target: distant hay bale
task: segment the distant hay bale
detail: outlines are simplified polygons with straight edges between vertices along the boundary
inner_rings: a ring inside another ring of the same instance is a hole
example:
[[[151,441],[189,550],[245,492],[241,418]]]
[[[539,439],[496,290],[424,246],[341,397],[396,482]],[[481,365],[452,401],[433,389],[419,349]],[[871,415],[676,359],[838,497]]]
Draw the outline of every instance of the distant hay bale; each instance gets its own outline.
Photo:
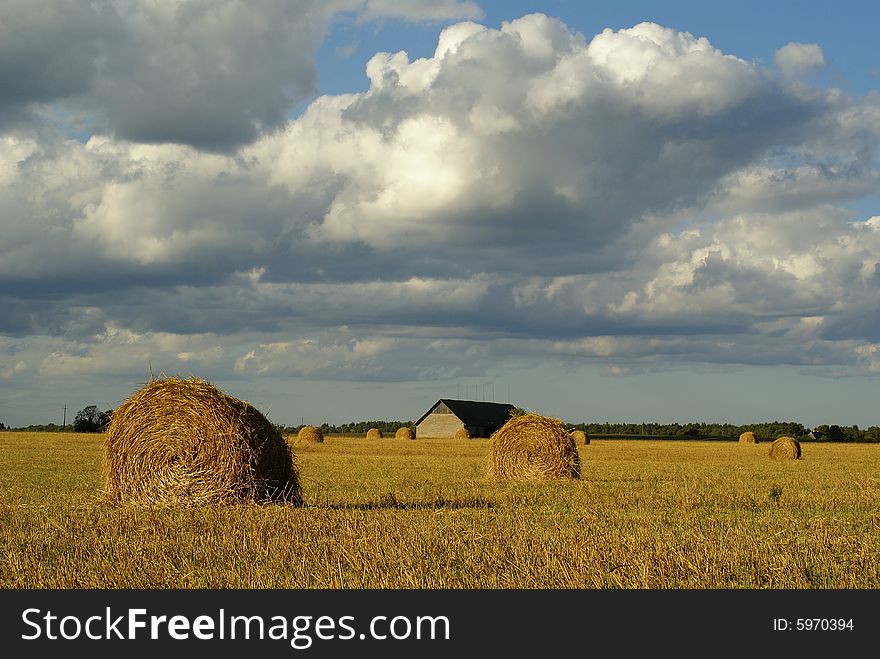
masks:
[[[739,443],[744,444],[759,444],[758,440],[754,432],[750,431],[747,431],[742,433],[739,437]]]
[[[114,503],[189,506],[240,501],[282,500],[300,505],[302,501],[298,472],[287,444],[276,427],[248,403],[223,393],[206,381],[196,378],[169,377],[152,380],[134,394],[113,413],[106,433],[103,470],[106,499]]]
[[[395,435],[395,439],[412,440],[413,436],[412,430],[408,427],[404,426],[397,429]]]
[[[377,428],[373,427],[368,430],[366,434],[366,439],[383,439],[383,433]]]
[[[463,427],[456,430],[453,436],[456,439],[470,439],[470,432],[465,428]]]
[[[590,439],[586,432],[579,430],[575,430],[571,432],[571,436],[574,441],[577,445],[590,445]]]
[[[788,436],[783,436],[776,439],[771,445],[769,451],[769,456],[774,459],[800,459],[802,453],[800,443],[795,438]]]
[[[580,462],[575,442],[560,420],[533,413],[528,413],[509,418],[504,426],[491,436],[488,460],[488,477],[497,480],[536,480],[569,478],[576,479],[580,477]]]
[[[324,438],[323,433],[316,427],[307,425],[301,428],[297,435],[296,441],[299,443],[324,443]]]

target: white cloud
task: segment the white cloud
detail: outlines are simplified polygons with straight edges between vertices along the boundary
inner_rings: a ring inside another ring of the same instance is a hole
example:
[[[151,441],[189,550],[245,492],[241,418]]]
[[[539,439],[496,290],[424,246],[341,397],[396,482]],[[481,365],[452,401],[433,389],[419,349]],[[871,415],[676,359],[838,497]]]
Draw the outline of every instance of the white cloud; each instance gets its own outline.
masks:
[[[825,64],[824,52],[818,44],[808,44],[791,42],[776,51],[774,55],[774,61],[777,67],[787,76],[796,77],[812,73],[823,68]]]
[[[708,39],[681,32],[652,23],[641,23],[632,28],[616,31],[606,29],[592,40],[587,52],[599,75],[613,80],[638,108],[669,118],[691,115],[702,116],[713,115],[762,93],[763,76],[754,66],[732,55],[726,55],[711,45]]]
[[[139,333],[107,323],[101,331],[91,337],[76,340],[60,339],[52,337],[34,337],[34,345],[29,349],[38,355],[43,353],[38,370],[40,376],[49,378],[95,374],[123,375],[134,373],[150,375],[163,372],[170,374],[189,371],[194,365],[205,370],[213,369],[223,353],[214,335],[177,334],[166,332],[151,332]]]
[[[374,379],[377,370],[383,370],[383,359],[394,345],[395,341],[389,338],[371,339],[353,339],[329,342],[310,339],[262,344],[236,361],[235,368],[239,373],[254,372],[258,374],[277,373],[295,374],[305,376],[345,372],[348,380]]]
[[[406,53],[378,54],[366,66],[372,85],[367,93],[320,100],[286,131],[260,143],[254,150],[260,160],[277,163],[271,178],[294,192],[313,181],[329,177],[340,186],[324,216],[311,222],[308,235],[317,242],[361,242],[386,250],[430,241],[466,244],[500,239],[513,254],[519,241],[530,250],[556,244],[554,237],[587,249],[611,240],[647,213],[693,202],[718,180],[787,136],[797,123],[776,128],[783,115],[759,109],[764,106],[795,111],[804,101],[786,92],[755,66],[712,48],[707,41],[648,23],[615,33],[605,31],[588,44],[557,20],[532,14],[493,30],[467,22],[443,30],[434,57],[410,61]],[[533,241],[534,217],[543,213],[542,238]]]

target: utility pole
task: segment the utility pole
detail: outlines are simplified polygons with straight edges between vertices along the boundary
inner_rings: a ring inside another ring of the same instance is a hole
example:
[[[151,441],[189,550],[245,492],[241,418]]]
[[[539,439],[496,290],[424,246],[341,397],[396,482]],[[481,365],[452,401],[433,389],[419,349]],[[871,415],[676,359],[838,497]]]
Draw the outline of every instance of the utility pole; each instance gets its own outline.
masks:
[[[64,431],[66,427],[66,408],[67,410],[66,404],[63,409],[63,418],[62,431]]]

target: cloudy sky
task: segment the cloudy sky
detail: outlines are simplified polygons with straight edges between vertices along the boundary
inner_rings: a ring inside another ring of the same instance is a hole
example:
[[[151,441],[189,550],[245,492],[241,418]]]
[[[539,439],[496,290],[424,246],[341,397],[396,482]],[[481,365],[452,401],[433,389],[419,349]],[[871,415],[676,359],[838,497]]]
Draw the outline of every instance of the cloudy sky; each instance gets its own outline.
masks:
[[[506,401],[572,421],[768,421],[880,425],[880,64],[872,34],[880,16],[873,2],[624,2],[393,0],[4,0],[0,5],[0,420],[8,425],[59,422],[89,404],[110,410],[155,374],[196,374],[256,406],[278,423],[417,418],[439,396]]]

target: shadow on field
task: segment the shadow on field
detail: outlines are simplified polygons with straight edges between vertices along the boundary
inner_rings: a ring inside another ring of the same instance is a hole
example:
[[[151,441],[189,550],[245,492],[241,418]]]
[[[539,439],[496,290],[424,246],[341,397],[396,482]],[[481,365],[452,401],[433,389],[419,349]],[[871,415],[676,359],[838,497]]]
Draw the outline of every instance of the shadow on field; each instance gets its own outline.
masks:
[[[444,497],[440,496],[432,501],[401,501],[392,493],[388,493],[377,501],[353,503],[337,503],[313,505],[309,507],[339,510],[413,510],[468,509],[476,508],[481,509],[489,509],[496,508],[497,504],[481,497],[448,500]]]

